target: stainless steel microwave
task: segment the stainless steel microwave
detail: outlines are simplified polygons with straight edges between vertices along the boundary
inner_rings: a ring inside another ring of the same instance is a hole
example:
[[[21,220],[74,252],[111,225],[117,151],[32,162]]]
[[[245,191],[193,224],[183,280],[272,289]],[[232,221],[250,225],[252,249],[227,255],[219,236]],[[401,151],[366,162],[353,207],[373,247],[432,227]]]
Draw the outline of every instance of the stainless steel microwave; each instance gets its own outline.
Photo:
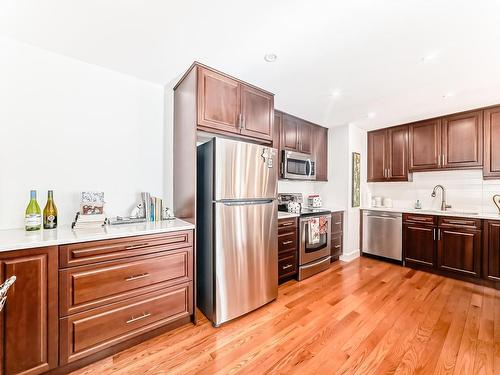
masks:
[[[283,150],[281,170],[282,177],[288,179],[311,180],[316,180],[315,159],[311,155],[290,151]]]

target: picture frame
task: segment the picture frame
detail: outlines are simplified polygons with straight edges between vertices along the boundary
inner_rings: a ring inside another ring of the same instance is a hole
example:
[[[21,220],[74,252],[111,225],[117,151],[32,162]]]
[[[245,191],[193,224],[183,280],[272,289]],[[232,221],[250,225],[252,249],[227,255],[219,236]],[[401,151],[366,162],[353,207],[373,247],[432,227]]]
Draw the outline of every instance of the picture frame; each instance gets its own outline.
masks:
[[[361,162],[360,153],[354,152],[352,154],[352,200],[351,204],[353,208],[360,207],[360,174]]]

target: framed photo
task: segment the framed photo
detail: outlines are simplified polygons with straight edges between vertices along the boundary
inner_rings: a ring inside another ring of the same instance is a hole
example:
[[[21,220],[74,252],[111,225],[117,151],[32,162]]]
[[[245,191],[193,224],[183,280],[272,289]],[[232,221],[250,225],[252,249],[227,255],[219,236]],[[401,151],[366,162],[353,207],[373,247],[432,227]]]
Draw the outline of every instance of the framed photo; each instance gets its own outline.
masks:
[[[360,207],[360,154],[354,151],[352,154],[352,207]]]

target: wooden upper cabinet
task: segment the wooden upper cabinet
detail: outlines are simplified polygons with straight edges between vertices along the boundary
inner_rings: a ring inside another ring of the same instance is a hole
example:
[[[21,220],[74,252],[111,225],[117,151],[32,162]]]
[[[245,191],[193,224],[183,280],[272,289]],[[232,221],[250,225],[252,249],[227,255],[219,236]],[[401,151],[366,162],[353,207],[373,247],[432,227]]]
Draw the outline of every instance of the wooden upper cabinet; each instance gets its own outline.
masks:
[[[412,124],[409,125],[409,171],[438,169],[441,164],[441,119],[433,119],[435,120],[424,121]]]
[[[385,129],[371,132],[368,133],[368,182],[386,181],[387,169],[386,160],[387,162],[387,130]]]
[[[239,134],[240,130],[241,113],[240,106],[241,87],[238,81],[234,80],[216,72],[200,67],[198,69],[198,125],[201,126],[225,131]]]
[[[295,151],[299,151],[299,120],[296,118],[285,113],[283,115],[282,124],[281,148],[285,150]]]
[[[479,167],[483,165],[483,130],[482,111],[472,112],[449,116],[443,118],[441,123],[442,131],[442,157],[441,166],[444,168],[454,168]]]
[[[242,106],[241,111],[242,115],[241,134],[262,139],[273,140],[274,109],[274,96],[264,92],[242,84],[241,89],[241,100]]]
[[[408,126],[401,126],[392,128],[368,132],[368,182],[391,181],[408,181]]]
[[[320,126],[313,126],[313,133],[314,137],[313,146],[313,154],[315,158],[316,162],[315,166],[316,176],[317,181],[328,181],[328,129]]]
[[[388,139],[388,179],[392,181],[408,181],[408,126],[402,126],[394,128],[390,128],[387,135]]]
[[[299,151],[307,154],[311,154],[312,150],[313,134],[313,125],[309,123],[304,121],[300,121],[299,124],[299,140],[298,138],[299,144]]]
[[[484,160],[483,175],[485,179],[500,178],[500,106],[498,107],[492,108],[485,110],[483,114],[484,122]]]
[[[40,374],[57,367],[58,333],[58,306],[57,283],[58,272],[56,247],[42,248],[16,251],[4,253],[0,256],[1,273],[2,283],[7,277],[16,276],[17,280],[7,293],[7,301],[0,320],[0,330],[2,337],[2,344],[3,374]]]

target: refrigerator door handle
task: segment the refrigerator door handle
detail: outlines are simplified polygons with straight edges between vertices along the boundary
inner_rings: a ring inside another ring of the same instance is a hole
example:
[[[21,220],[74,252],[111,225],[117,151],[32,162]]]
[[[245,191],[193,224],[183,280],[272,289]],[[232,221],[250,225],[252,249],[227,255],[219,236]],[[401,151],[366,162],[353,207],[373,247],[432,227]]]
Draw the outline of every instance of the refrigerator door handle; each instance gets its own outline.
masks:
[[[273,202],[273,199],[268,199],[264,200],[260,200],[240,201],[222,201],[220,202],[227,206],[238,206],[253,205],[264,204],[268,204]]]

